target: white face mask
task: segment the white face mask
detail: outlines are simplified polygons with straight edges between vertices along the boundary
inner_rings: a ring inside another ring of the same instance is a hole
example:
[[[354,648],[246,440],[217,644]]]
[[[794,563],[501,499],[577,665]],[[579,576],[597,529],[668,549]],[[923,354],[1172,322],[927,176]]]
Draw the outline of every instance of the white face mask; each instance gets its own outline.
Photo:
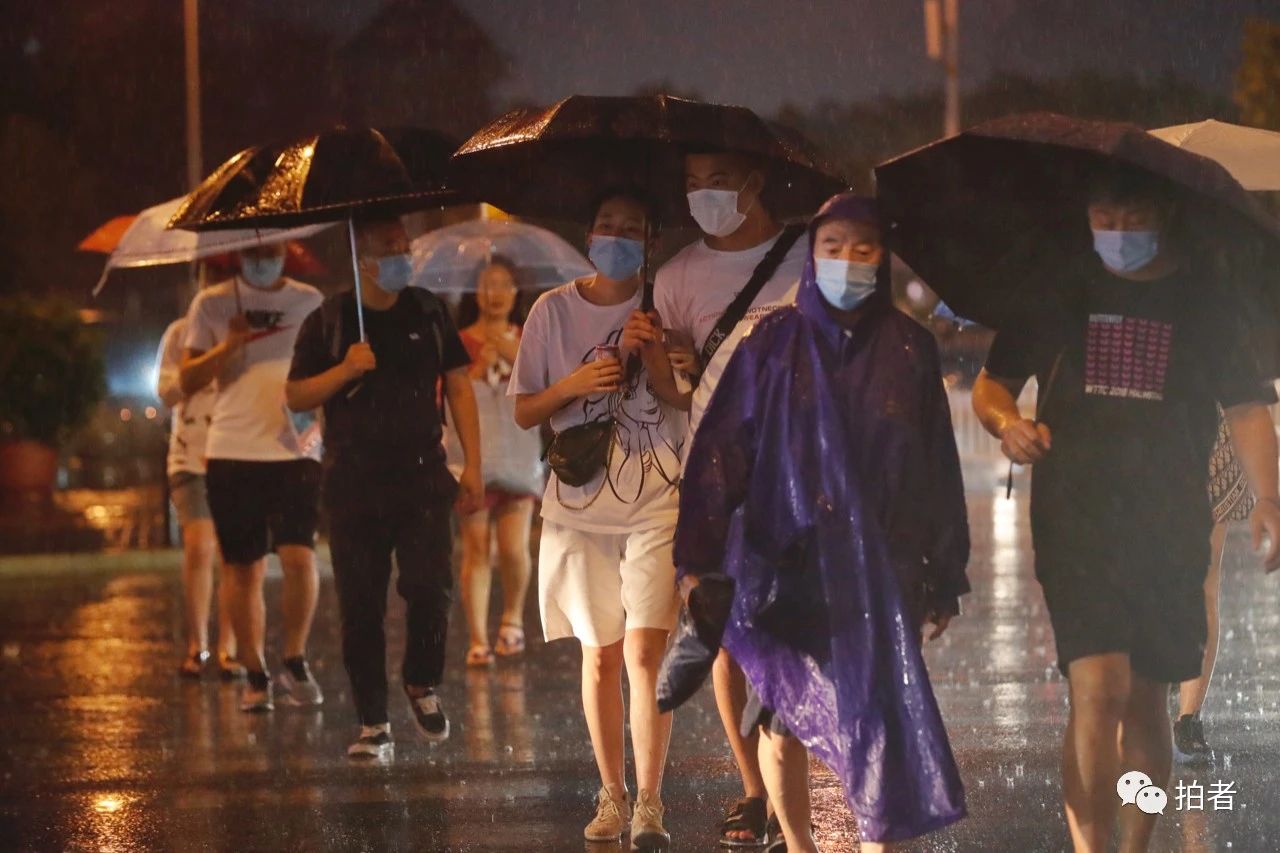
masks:
[[[849,311],[856,307],[875,292],[878,270],[877,265],[840,259],[816,258],[815,263],[816,282],[820,291],[828,303],[841,310]]]
[[[241,278],[252,287],[259,289],[269,289],[278,281],[282,274],[285,261],[284,255],[265,257],[252,257],[246,254],[239,255]]]
[[[701,230],[708,235],[718,237],[726,237],[735,232],[746,221],[746,213],[738,211],[739,191],[708,189],[700,189],[688,193],[687,196],[690,213]]]

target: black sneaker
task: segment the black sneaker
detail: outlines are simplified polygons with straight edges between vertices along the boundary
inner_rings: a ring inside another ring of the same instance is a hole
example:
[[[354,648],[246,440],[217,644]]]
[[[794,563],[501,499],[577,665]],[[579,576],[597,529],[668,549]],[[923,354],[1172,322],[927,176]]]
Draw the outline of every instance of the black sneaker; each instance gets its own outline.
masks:
[[[1207,766],[1213,763],[1213,751],[1205,741],[1202,722],[1198,716],[1188,714],[1180,717],[1173,725],[1174,741],[1174,754],[1178,763],[1196,766]]]
[[[378,726],[363,726],[359,738],[348,747],[347,755],[350,759],[366,761],[390,761],[394,755],[394,744],[390,734],[389,724],[383,724]]]
[[[416,726],[420,734],[426,739],[433,742],[440,742],[446,740],[450,733],[450,725],[438,696],[431,689],[424,696],[416,697],[409,695],[406,689]]]

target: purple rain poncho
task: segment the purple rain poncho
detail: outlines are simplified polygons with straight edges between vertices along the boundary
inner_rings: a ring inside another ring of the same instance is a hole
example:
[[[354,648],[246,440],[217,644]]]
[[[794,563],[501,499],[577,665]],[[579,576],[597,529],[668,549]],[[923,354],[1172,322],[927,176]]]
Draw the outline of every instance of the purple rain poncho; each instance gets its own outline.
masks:
[[[914,837],[957,821],[965,815],[963,789],[923,661],[914,611],[955,612],[956,598],[967,591],[968,529],[960,469],[935,342],[930,333],[893,307],[887,294],[887,269],[881,269],[880,288],[863,306],[847,332],[827,310],[809,257],[795,304],[759,321],[729,362],[695,438],[683,480],[674,558],[680,575],[723,572],[736,580],[737,590],[723,641],[763,701],[840,778],[864,839],[887,842]],[[833,216],[874,222],[874,202],[843,194],[828,201],[809,228],[810,244],[820,219]]]

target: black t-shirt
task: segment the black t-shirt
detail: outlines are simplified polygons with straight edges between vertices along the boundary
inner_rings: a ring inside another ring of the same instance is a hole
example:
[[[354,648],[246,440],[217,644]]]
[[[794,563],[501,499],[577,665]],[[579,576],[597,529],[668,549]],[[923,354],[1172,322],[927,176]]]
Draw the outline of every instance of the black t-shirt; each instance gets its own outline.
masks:
[[[1277,398],[1270,384],[1265,382],[1244,331],[1243,315],[1233,295],[1187,268],[1150,283],[1121,279],[1097,265],[1078,273],[1068,304],[1000,332],[993,342],[985,367],[995,377],[1020,381],[1035,375],[1039,384],[1038,419],[1051,429],[1052,450],[1033,470],[1032,519],[1038,555],[1053,549],[1123,551],[1136,539],[1153,562],[1205,549],[1211,520],[1207,494],[1208,463],[1219,417],[1217,409],[1248,402],[1271,403]]]
[[[335,475],[341,477],[344,485],[361,485],[361,477],[378,477],[379,481],[362,485],[381,486],[422,479],[414,474],[422,471],[435,478],[443,468],[440,385],[443,374],[470,365],[470,358],[443,303],[429,292],[406,290],[389,310],[377,311],[364,306],[365,333],[377,360],[377,368],[339,390],[323,405],[325,462],[331,484]],[[350,346],[360,340],[354,295],[347,292],[332,297],[305,319],[297,338],[289,380],[306,379],[340,364]]]

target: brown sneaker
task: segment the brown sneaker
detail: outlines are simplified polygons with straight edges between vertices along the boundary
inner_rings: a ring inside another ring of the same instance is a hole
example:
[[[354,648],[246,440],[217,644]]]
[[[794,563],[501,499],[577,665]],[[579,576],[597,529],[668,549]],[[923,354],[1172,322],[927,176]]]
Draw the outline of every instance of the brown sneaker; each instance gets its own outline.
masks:
[[[628,799],[617,800],[612,797],[606,787],[599,791],[596,815],[583,832],[586,840],[596,842],[615,842],[620,841],[630,818],[630,804]]]
[[[638,795],[631,824],[631,848],[635,851],[667,851],[670,846],[670,836],[663,826],[664,808],[658,796],[648,791],[641,790]]]

